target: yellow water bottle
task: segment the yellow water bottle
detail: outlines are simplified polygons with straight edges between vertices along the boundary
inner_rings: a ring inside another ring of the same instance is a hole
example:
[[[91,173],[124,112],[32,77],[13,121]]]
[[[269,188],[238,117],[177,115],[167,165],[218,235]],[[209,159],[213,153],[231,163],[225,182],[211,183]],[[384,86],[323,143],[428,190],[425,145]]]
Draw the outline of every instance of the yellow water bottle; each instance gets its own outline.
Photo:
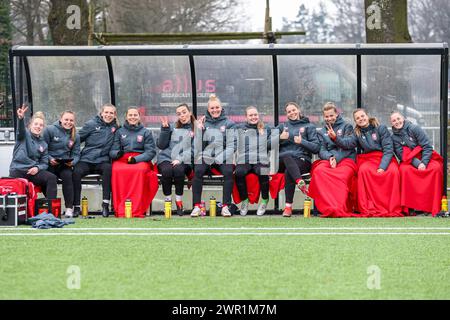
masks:
[[[171,212],[172,210],[171,205],[172,205],[171,201],[165,201],[164,208],[165,217],[166,219],[170,219],[171,217]]]
[[[130,199],[126,199],[125,204],[125,218],[131,218],[132,216],[132,203]]]
[[[216,209],[217,205],[216,200],[214,196],[213,195],[210,199],[210,203],[209,214],[210,217],[216,217]]]
[[[88,215],[88,198],[87,200],[86,196],[83,196],[82,200],[81,201],[81,213],[82,217],[87,217]]]
[[[308,198],[306,198],[304,202],[304,218],[310,218],[311,204],[311,200]]]
[[[448,212],[448,201],[446,196],[443,196],[441,202],[441,211],[444,212]]]

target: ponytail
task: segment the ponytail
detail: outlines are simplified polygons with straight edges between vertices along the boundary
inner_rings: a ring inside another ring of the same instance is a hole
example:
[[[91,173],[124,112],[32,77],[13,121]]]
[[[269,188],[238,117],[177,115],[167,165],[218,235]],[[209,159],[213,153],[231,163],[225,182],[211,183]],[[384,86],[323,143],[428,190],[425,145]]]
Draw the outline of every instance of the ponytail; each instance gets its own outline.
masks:
[[[46,120],[43,112],[41,111],[37,111],[37,112],[33,114],[32,118],[30,120],[29,124],[30,124],[36,119],[41,119],[43,121],[44,125],[45,128],[46,124]]]
[[[217,101],[221,106],[221,102],[220,100],[215,94],[211,94],[209,97],[208,104],[208,106],[210,102],[215,101]]]

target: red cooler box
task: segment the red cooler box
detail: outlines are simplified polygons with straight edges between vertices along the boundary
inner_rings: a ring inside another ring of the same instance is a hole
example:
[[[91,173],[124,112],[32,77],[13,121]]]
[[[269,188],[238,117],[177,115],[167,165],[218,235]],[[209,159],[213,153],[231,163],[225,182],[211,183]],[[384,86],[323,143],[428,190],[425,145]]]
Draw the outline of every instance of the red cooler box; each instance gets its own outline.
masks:
[[[44,212],[53,214],[56,218],[61,218],[61,200],[60,198],[50,199],[44,198],[40,198],[42,199],[37,199],[35,202],[35,216]]]

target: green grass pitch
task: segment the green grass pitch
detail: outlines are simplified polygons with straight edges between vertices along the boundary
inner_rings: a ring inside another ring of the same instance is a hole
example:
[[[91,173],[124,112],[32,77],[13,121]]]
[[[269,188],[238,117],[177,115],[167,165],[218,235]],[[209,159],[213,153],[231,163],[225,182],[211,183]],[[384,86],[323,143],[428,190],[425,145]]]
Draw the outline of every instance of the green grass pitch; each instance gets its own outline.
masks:
[[[140,219],[75,219],[76,223],[61,229],[35,230],[28,226],[0,229],[0,289],[0,299],[236,299],[450,299],[450,218],[417,217],[382,219],[333,219],[268,216],[260,217],[204,218],[176,217],[166,220],[162,215]]]

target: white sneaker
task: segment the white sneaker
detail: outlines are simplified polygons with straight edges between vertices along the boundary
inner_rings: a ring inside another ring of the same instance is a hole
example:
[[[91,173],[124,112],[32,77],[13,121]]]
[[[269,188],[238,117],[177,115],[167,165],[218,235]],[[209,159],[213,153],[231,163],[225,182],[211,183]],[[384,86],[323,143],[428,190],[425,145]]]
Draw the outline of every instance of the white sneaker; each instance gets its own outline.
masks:
[[[267,208],[267,203],[263,202],[261,202],[258,207],[256,215],[260,216],[264,215]]]
[[[198,217],[200,215],[201,211],[200,207],[196,206],[195,206],[192,211],[190,215],[192,217]]]
[[[229,210],[228,206],[224,206],[223,208],[222,206],[221,215],[224,217],[231,217],[232,215],[230,211]]]
[[[249,202],[247,199],[246,201],[242,201],[240,209],[240,215],[245,216],[248,212],[249,206]]]
[[[73,209],[69,208],[66,208],[65,214],[65,218],[73,218]]]

